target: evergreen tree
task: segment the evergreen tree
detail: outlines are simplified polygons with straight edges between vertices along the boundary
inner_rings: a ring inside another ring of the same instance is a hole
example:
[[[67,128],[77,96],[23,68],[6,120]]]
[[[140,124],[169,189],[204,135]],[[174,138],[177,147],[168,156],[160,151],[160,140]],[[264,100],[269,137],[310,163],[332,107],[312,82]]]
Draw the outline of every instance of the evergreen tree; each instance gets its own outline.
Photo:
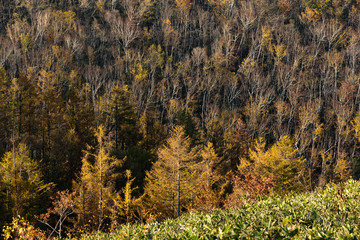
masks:
[[[138,142],[141,138],[140,130],[138,125],[136,116],[133,105],[130,102],[130,96],[131,92],[126,86],[122,88],[115,86],[110,93],[109,106],[108,114],[110,115],[110,122],[109,120],[111,134],[112,133],[115,144],[115,150],[124,154],[124,151],[126,151],[132,147],[136,146]]]
[[[10,103],[11,113],[11,127],[10,125],[11,133],[11,140],[13,141],[24,142],[32,150],[36,147],[41,137],[36,136],[37,129],[40,117],[36,115],[36,108],[38,101],[38,92],[30,78],[30,74],[21,73],[19,77],[12,79],[11,90],[11,99]],[[35,160],[39,160],[43,157],[41,154],[37,154],[34,157]],[[33,71],[30,67],[29,72]],[[41,149],[39,152],[41,153]]]
[[[4,68],[0,68],[0,156],[1,156],[5,153],[7,145],[9,144],[10,136],[10,126],[11,120],[10,122],[11,117],[10,112],[11,114],[11,104],[10,106],[11,98],[11,81],[7,75],[6,76],[6,72]]]
[[[108,101],[105,112],[107,116],[106,123],[109,128],[109,135],[114,145],[113,152],[116,157],[120,159],[127,157],[122,167],[122,171],[130,170],[134,175],[136,185],[143,183],[145,176],[145,170],[149,169],[151,155],[140,145],[143,135],[140,130],[140,125],[137,119],[134,106],[130,101],[132,94],[126,85],[122,87],[116,86],[112,88]],[[122,178],[123,181],[117,182],[117,190],[121,189],[124,185],[127,179]]]
[[[36,107],[37,115],[37,119],[40,120],[37,139],[40,140],[38,144],[40,152],[40,157],[44,166],[46,175],[45,176],[48,181],[63,185],[64,181],[62,178],[63,173],[65,172],[63,168],[58,166],[63,163],[61,158],[63,155],[59,153],[60,146],[56,145],[58,144],[57,138],[62,135],[63,123],[62,100],[60,95],[59,82],[54,72],[41,71],[37,83],[37,109]]]
[[[63,163],[64,171],[62,176],[65,187],[70,188],[73,179],[81,170],[82,150],[86,148],[87,145],[96,141],[92,129],[94,125],[94,117],[91,106],[86,102],[86,84],[82,84],[80,78],[76,72],[72,71],[70,75],[69,85],[66,94],[66,99],[67,99],[64,111],[63,116],[65,122],[63,127],[59,129],[59,133],[55,136],[54,135],[55,141],[54,151],[57,158]]]
[[[191,141],[191,146],[193,147],[199,144],[200,144],[201,138],[200,133],[192,116],[189,112],[182,110],[181,110],[177,112],[174,121],[175,125],[180,125],[184,127],[184,130],[187,137],[188,135]]]

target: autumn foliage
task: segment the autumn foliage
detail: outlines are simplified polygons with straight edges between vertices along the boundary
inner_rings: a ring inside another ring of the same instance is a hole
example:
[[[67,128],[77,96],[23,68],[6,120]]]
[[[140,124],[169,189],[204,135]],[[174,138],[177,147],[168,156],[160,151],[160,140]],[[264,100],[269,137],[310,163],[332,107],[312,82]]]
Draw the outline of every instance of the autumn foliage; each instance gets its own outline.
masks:
[[[110,231],[125,223],[144,222],[178,216],[189,211],[210,211],[244,201],[252,201],[267,194],[283,195],[299,191],[311,191],[326,184],[360,177],[360,63],[360,2],[335,0],[142,0],[78,0],[18,0],[0,2],[0,226],[8,226],[19,215],[32,226],[39,226],[53,237],[68,234],[80,235],[82,231]],[[53,209],[66,203],[73,203],[70,216]]]

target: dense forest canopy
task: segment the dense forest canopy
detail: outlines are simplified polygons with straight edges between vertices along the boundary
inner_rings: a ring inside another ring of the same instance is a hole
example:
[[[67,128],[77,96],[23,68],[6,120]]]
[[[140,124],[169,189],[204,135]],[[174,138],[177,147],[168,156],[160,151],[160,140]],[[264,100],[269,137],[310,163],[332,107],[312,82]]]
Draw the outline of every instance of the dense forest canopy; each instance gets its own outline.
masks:
[[[9,223],[13,217],[20,215],[31,222],[36,218],[55,227],[53,234],[62,235],[54,223],[57,215],[66,224],[85,230],[104,230],[122,223],[137,220],[147,221],[177,216],[191,209],[207,211],[214,208],[237,206],[245,194],[251,199],[272,193],[283,194],[292,191],[311,190],[318,186],[360,176],[360,111],[360,0],[354,0],[51,0],[0,1],[0,194],[1,224]],[[65,201],[72,213],[53,210]]]

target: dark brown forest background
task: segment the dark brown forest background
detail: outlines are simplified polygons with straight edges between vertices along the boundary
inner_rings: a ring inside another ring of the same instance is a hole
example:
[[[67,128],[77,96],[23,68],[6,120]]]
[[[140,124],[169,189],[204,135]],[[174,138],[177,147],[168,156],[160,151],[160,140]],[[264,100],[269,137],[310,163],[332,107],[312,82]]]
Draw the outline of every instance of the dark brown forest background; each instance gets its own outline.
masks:
[[[44,228],[37,219],[54,227],[60,213],[46,209],[62,201],[71,213],[63,224],[87,231],[95,229],[105,230],[124,222],[143,221],[173,217],[190,210],[207,210],[240,204],[245,195],[251,199],[271,193],[282,194],[289,191],[311,190],[318,186],[360,176],[360,113],[360,0],[354,0],[140,0],[1,0],[0,5],[0,154],[1,158],[0,181],[1,226],[19,215]],[[167,195],[164,185],[177,181],[178,185]],[[182,147],[186,156],[177,160],[172,156],[180,151]],[[195,185],[208,190],[202,196]],[[180,194],[180,187],[193,195]],[[169,170],[176,163],[179,168]],[[104,165],[96,165],[104,159]]]

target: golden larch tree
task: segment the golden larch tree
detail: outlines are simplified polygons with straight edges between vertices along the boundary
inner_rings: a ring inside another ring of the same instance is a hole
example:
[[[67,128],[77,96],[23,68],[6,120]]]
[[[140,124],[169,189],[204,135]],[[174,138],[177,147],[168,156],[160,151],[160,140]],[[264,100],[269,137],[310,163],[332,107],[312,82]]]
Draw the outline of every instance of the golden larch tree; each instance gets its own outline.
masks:
[[[31,159],[29,150],[27,146],[20,143],[18,147],[13,146],[12,151],[6,152],[0,163],[0,191],[5,192],[5,209],[12,213],[12,216],[22,216],[26,217],[30,216],[38,211],[37,204],[46,197],[51,188],[54,187],[53,183],[44,183],[43,179],[38,163]],[[8,213],[4,212],[1,214],[5,215]]]
[[[197,188],[197,196],[195,200],[195,207],[200,210],[209,211],[217,208],[220,206],[221,184],[221,176],[217,168],[221,162],[221,158],[217,155],[211,142],[208,142],[207,144],[201,152],[201,156],[202,160],[198,165],[197,163],[197,168],[200,174],[196,184]]]
[[[88,150],[84,151],[84,156],[82,160],[82,166],[80,178],[80,181],[75,184],[75,189],[78,193],[77,205],[76,210],[79,214],[78,223],[86,228],[85,223],[90,225],[89,227],[94,229],[96,227],[99,231],[103,226],[104,220],[111,217],[113,201],[115,194],[114,186],[116,175],[115,168],[121,166],[123,161],[115,158],[110,155],[111,145],[105,135],[105,131],[103,126],[99,126],[95,134],[98,144],[95,154],[92,150],[92,147],[88,147]]]
[[[194,184],[196,180],[197,171],[192,171],[198,154],[195,148],[191,149],[189,137],[185,136],[184,128],[181,126],[176,126],[172,132],[170,137],[165,145],[158,150],[158,161],[155,162],[151,170],[147,172],[145,190],[146,202],[153,207],[161,217],[178,217],[186,206],[191,203],[195,196],[194,189]]]
[[[298,149],[294,145],[293,140],[288,136],[284,136],[266,152],[266,158],[267,162],[266,164],[270,170],[269,175],[273,180],[274,184],[274,191],[278,193],[285,193],[290,191],[301,190],[304,186],[304,181],[300,181],[305,179],[304,173],[306,168],[304,159],[298,156]]]
[[[284,193],[295,190],[301,190],[304,186],[306,168],[304,159],[298,156],[298,150],[294,145],[294,141],[288,136],[286,135],[281,137],[279,141],[273,145],[267,150],[265,148],[265,140],[262,138],[256,141],[253,148],[249,150],[249,159],[241,159],[240,164],[238,167],[240,174],[247,175],[245,174],[250,174],[257,179],[264,181],[268,181],[269,179],[274,183],[273,190],[277,193]]]

